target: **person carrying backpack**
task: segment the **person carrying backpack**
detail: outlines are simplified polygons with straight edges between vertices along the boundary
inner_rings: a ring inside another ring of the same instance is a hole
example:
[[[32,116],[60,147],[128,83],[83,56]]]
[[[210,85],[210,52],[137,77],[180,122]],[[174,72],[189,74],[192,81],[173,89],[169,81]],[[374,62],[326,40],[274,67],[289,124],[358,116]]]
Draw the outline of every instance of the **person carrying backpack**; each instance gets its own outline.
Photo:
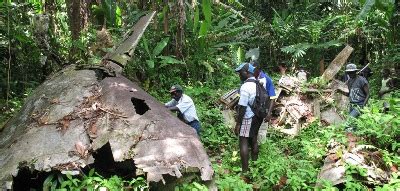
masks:
[[[243,63],[238,67],[235,70],[239,75],[240,78],[243,83],[240,88],[239,95],[240,93],[240,98],[238,104],[238,112],[236,121],[235,132],[236,135],[239,135],[239,142],[240,152],[242,167],[242,172],[247,172],[249,169],[248,165],[249,161],[249,150],[251,147],[251,152],[252,160],[257,160],[259,150],[257,141],[257,137],[260,126],[263,120],[266,116],[268,112],[267,109],[269,107],[266,100],[269,100],[268,94],[263,86],[258,82],[254,76],[255,68],[251,64],[247,63]]]

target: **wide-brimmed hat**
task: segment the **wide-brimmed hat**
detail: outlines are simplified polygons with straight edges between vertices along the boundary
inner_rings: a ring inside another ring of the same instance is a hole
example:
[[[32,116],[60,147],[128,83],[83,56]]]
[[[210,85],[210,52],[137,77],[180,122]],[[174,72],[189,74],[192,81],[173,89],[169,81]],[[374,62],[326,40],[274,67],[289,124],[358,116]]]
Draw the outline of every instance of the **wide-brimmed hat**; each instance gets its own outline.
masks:
[[[176,84],[177,85],[173,85],[170,89],[170,93],[174,92],[179,91],[183,92],[183,89],[180,85]]]
[[[347,72],[358,71],[357,66],[355,65],[356,64],[350,63],[346,65],[346,69],[344,70]]]
[[[238,66],[235,70],[237,72],[241,71],[242,70],[248,71],[249,72],[253,74],[254,74],[254,71],[255,69],[251,64],[247,63],[242,63],[242,64]]]

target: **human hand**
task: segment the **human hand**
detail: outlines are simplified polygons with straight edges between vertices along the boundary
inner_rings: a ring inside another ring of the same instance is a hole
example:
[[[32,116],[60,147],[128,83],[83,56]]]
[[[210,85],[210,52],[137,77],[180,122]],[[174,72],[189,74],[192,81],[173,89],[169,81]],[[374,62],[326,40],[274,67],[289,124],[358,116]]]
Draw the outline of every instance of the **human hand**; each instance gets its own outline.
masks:
[[[272,115],[270,114],[269,114],[264,118],[264,122],[269,122],[271,119]]]
[[[236,133],[234,134],[238,136],[240,132],[240,125],[238,122],[235,127],[234,133]]]
[[[383,95],[383,93],[382,92],[378,92],[378,96],[380,99]]]

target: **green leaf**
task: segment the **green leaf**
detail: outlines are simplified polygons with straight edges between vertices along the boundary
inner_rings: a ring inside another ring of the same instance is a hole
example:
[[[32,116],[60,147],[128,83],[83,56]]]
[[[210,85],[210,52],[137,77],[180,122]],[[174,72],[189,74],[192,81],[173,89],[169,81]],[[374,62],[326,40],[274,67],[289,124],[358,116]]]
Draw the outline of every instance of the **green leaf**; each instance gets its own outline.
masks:
[[[159,66],[159,68],[165,67],[165,66],[173,64],[183,64],[185,63],[181,61],[176,59],[176,58],[169,56],[160,56],[156,58],[160,58],[161,59],[160,63],[161,63]]]
[[[210,63],[205,61],[206,62],[202,62],[202,65],[206,68],[209,73],[213,73],[214,71],[214,69]]]
[[[364,4],[362,9],[358,15],[357,14],[356,20],[363,20],[367,15],[370,10],[371,10],[375,3],[375,0],[366,0]]]
[[[244,45],[247,43],[241,42],[229,42],[225,43],[221,43],[211,46],[214,48],[218,48],[227,46],[238,45]]]
[[[142,39],[143,39],[142,43],[143,41],[143,45],[145,49],[145,50],[148,55],[150,59],[153,59],[153,56],[150,51],[148,45],[147,39],[143,34]]]
[[[153,57],[155,57],[159,55],[167,45],[169,41],[169,37],[162,39],[159,43],[158,42],[156,46],[153,50]]]
[[[71,186],[71,182],[69,181],[64,181],[63,183],[62,181],[61,188],[66,188],[68,185],[70,187]]]
[[[239,33],[247,30],[253,28],[253,26],[249,25],[244,25],[246,26],[242,26],[227,30],[227,31],[220,33],[219,32],[216,36],[222,37],[223,36],[233,36],[238,34]]]
[[[92,177],[94,175],[95,169],[93,168],[89,171],[89,175],[87,176]]]
[[[230,17],[227,17],[219,21],[217,26],[215,28],[216,30],[221,29],[227,27],[228,24],[230,20]]]
[[[93,180],[97,182],[102,182],[104,180],[102,178],[98,177],[94,177]]]
[[[43,183],[43,191],[49,191],[52,184],[52,182],[54,178],[54,174],[52,174],[48,176]]]
[[[205,21],[209,27],[211,24],[212,13],[211,8],[211,0],[203,0],[202,3],[202,10],[204,15]]]
[[[52,182],[51,191],[57,190],[56,189],[56,188],[58,184],[57,180],[55,180]]]
[[[118,26],[122,26],[122,13],[120,8],[117,4],[116,9],[116,25]]]
[[[114,0],[103,0],[101,1],[102,5],[103,10],[104,8],[106,19],[107,19],[107,23],[111,25],[111,26],[115,26],[116,24],[116,6],[117,8],[116,1]]]
[[[206,22],[202,21],[200,23],[199,38],[204,37],[206,34],[207,36],[208,28],[208,24]]]
[[[195,7],[194,20],[193,29],[193,33],[196,34],[198,26],[199,26],[199,17],[200,13],[198,12],[200,12],[198,6]]]
[[[155,62],[152,60],[146,60],[147,66],[150,68],[154,68]]]
[[[61,174],[58,174],[57,178],[59,183],[60,183],[64,182],[64,178],[63,177]]]
[[[72,180],[73,179],[71,174],[69,173],[66,174],[66,175],[69,180]]]
[[[245,53],[243,49],[239,46],[236,52],[236,59],[238,62],[239,63],[243,62],[245,58]]]
[[[166,64],[182,64],[183,62],[174,58],[175,57],[167,56],[159,56],[157,57],[161,59],[161,63]]]

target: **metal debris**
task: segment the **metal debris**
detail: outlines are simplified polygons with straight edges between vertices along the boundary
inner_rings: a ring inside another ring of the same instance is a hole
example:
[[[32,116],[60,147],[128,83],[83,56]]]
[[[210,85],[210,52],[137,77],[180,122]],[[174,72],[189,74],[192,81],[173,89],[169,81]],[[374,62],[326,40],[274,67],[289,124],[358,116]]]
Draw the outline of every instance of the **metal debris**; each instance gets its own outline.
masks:
[[[318,176],[319,181],[317,187],[322,185],[321,180],[330,181],[334,185],[346,182],[346,166],[351,165],[362,169],[366,171],[366,175],[357,177],[359,180],[368,184],[377,185],[381,185],[390,181],[390,171],[383,160],[381,156],[375,147],[366,145],[359,145],[349,151],[345,146],[335,141],[330,141],[330,148],[328,156],[324,159],[324,164]]]

